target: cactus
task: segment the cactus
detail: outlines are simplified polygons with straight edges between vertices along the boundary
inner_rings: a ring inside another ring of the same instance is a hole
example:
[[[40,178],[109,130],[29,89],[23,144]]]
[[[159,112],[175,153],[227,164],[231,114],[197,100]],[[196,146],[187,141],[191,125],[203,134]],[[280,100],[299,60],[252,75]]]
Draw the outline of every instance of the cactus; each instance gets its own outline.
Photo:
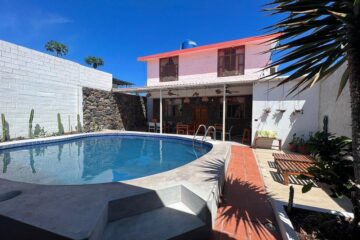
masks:
[[[5,114],[2,113],[1,115],[2,127],[2,135],[3,141],[8,141],[9,139],[9,133],[8,124],[5,118]]]
[[[293,208],[294,194],[294,190],[293,186],[290,186],[289,191],[289,199],[286,211],[287,211],[288,214],[291,214]]]
[[[34,131],[33,136],[37,138],[38,137],[40,136],[41,132],[41,128],[39,124],[36,124],[35,127]]]
[[[61,117],[59,112],[57,115],[58,127],[58,133],[59,135],[63,135],[64,133],[64,129],[63,125],[61,121]]]
[[[82,131],[82,127],[80,119],[80,115],[78,113],[77,115],[77,131],[81,133]]]
[[[34,109],[31,109],[31,111],[29,121],[29,138],[33,138],[34,136],[32,129],[33,125],[32,126],[34,115]]]

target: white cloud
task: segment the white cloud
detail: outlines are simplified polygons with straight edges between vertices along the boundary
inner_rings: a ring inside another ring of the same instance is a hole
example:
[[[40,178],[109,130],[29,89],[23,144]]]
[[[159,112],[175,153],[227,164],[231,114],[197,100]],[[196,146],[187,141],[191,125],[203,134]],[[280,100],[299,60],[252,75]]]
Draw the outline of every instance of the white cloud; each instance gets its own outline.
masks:
[[[70,19],[66,17],[57,15],[49,15],[44,14],[41,18],[37,17],[35,17],[31,19],[30,23],[32,26],[33,27],[37,29],[42,28],[44,28],[53,25],[58,25],[71,23],[74,22]]]
[[[50,27],[55,25],[59,25],[68,24],[73,22],[73,20],[65,16],[57,14],[46,12],[38,8],[20,9],[16,10],[11,8],[11,5],[6,8],[6,4],[3,9],[0,8],[0,26],[3,31],[14,32],[18,31],[31,32],[36,32],[45,30]]]

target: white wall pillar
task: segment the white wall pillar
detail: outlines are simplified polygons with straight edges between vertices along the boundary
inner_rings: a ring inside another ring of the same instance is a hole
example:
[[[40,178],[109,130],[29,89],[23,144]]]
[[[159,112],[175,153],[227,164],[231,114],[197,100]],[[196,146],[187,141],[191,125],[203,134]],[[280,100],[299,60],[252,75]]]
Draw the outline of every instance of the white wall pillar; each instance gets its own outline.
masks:
[[[163,108],[162,104],[163,106],[162,101],[162,91],[160,88],[160,100],[159,98],[160,102],[159,100],[160,104],[160,111],[159,109],[160,113],[160,134],[164,133],[163,132],[163,109],[161,108]]]
[[[223,121],[222,119],[223,124],[222,129],[222,140],[225,141],[225,133],[226,125],[225,127],[226,121],[226,86],[224,83],[223,90]]]

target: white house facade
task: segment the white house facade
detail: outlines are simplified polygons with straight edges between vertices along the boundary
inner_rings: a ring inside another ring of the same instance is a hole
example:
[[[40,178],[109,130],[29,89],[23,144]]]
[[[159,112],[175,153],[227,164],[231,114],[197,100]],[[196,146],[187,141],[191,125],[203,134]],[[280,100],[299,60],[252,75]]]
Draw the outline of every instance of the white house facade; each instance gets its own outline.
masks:
[[[349,136],[350,131],[344,131],[339,125],[350,123],[349,108],[343,108],[341,113],[330,108],[334,105],[344,106],[349,104],[349,96],[347,91],[335,102],[336,97],[328,95],[325,89],[334,87],[336,83],[336,76],[329,76],[331,79],[301,93],[288,96],[288,92],[295,83],[287,84],[280,87],[276,87],[282,78],[272,79],[266,79],[270,72],[277,69],[264,69],[271,61],[271,48],[275,43],[270,41],[275,35],[265,35],[252,37],[231,41],[177,50],[138,58],[139,61],[146,62],[147,66],[147,83],[145,87],[117,90],[121,92],[134,93],[145,93],[148,98],[147,102],[148,106],[147,116],[149,122],[158,122],[161,132],[176,132],[176,125],[181,124],[188,126],[186,134],[193,134],[200,124],[215,126],[220,134],[219,139],[226,137],[230,134],[233,139],[237,137],[242,141],[245,134],[251,133],[249,144],[253,144],[257,130],[268,130],[275,131],[285,147],[295,133],[300,137],[307,138],[310,133],[321,130],[323,116],[329,116],[329,130],[339,134]],[[273,144],[270,142],[261,142],[257,144]]]

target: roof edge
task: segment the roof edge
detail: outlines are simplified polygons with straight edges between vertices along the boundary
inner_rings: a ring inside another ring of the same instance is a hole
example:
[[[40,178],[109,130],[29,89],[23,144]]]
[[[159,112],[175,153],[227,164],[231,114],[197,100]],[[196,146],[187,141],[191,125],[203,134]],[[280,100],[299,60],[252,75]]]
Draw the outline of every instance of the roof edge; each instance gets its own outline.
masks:
[[[234,46],[239,45],[246,44],[257,41],[267,41],[275,38],[281,35],[280,33],[275,33],[277,34],[272,34],[255,36],[228,41],[217,43],[210,44],[206,45],[202,45],[197,47],[185,49],[175,50],[162,53],[154,54],[136,58],[139,61],[146,62],[150,60],[175,55],[180,55],[194,52],[203,51],[211,49],[217,49],[221,48]]]

